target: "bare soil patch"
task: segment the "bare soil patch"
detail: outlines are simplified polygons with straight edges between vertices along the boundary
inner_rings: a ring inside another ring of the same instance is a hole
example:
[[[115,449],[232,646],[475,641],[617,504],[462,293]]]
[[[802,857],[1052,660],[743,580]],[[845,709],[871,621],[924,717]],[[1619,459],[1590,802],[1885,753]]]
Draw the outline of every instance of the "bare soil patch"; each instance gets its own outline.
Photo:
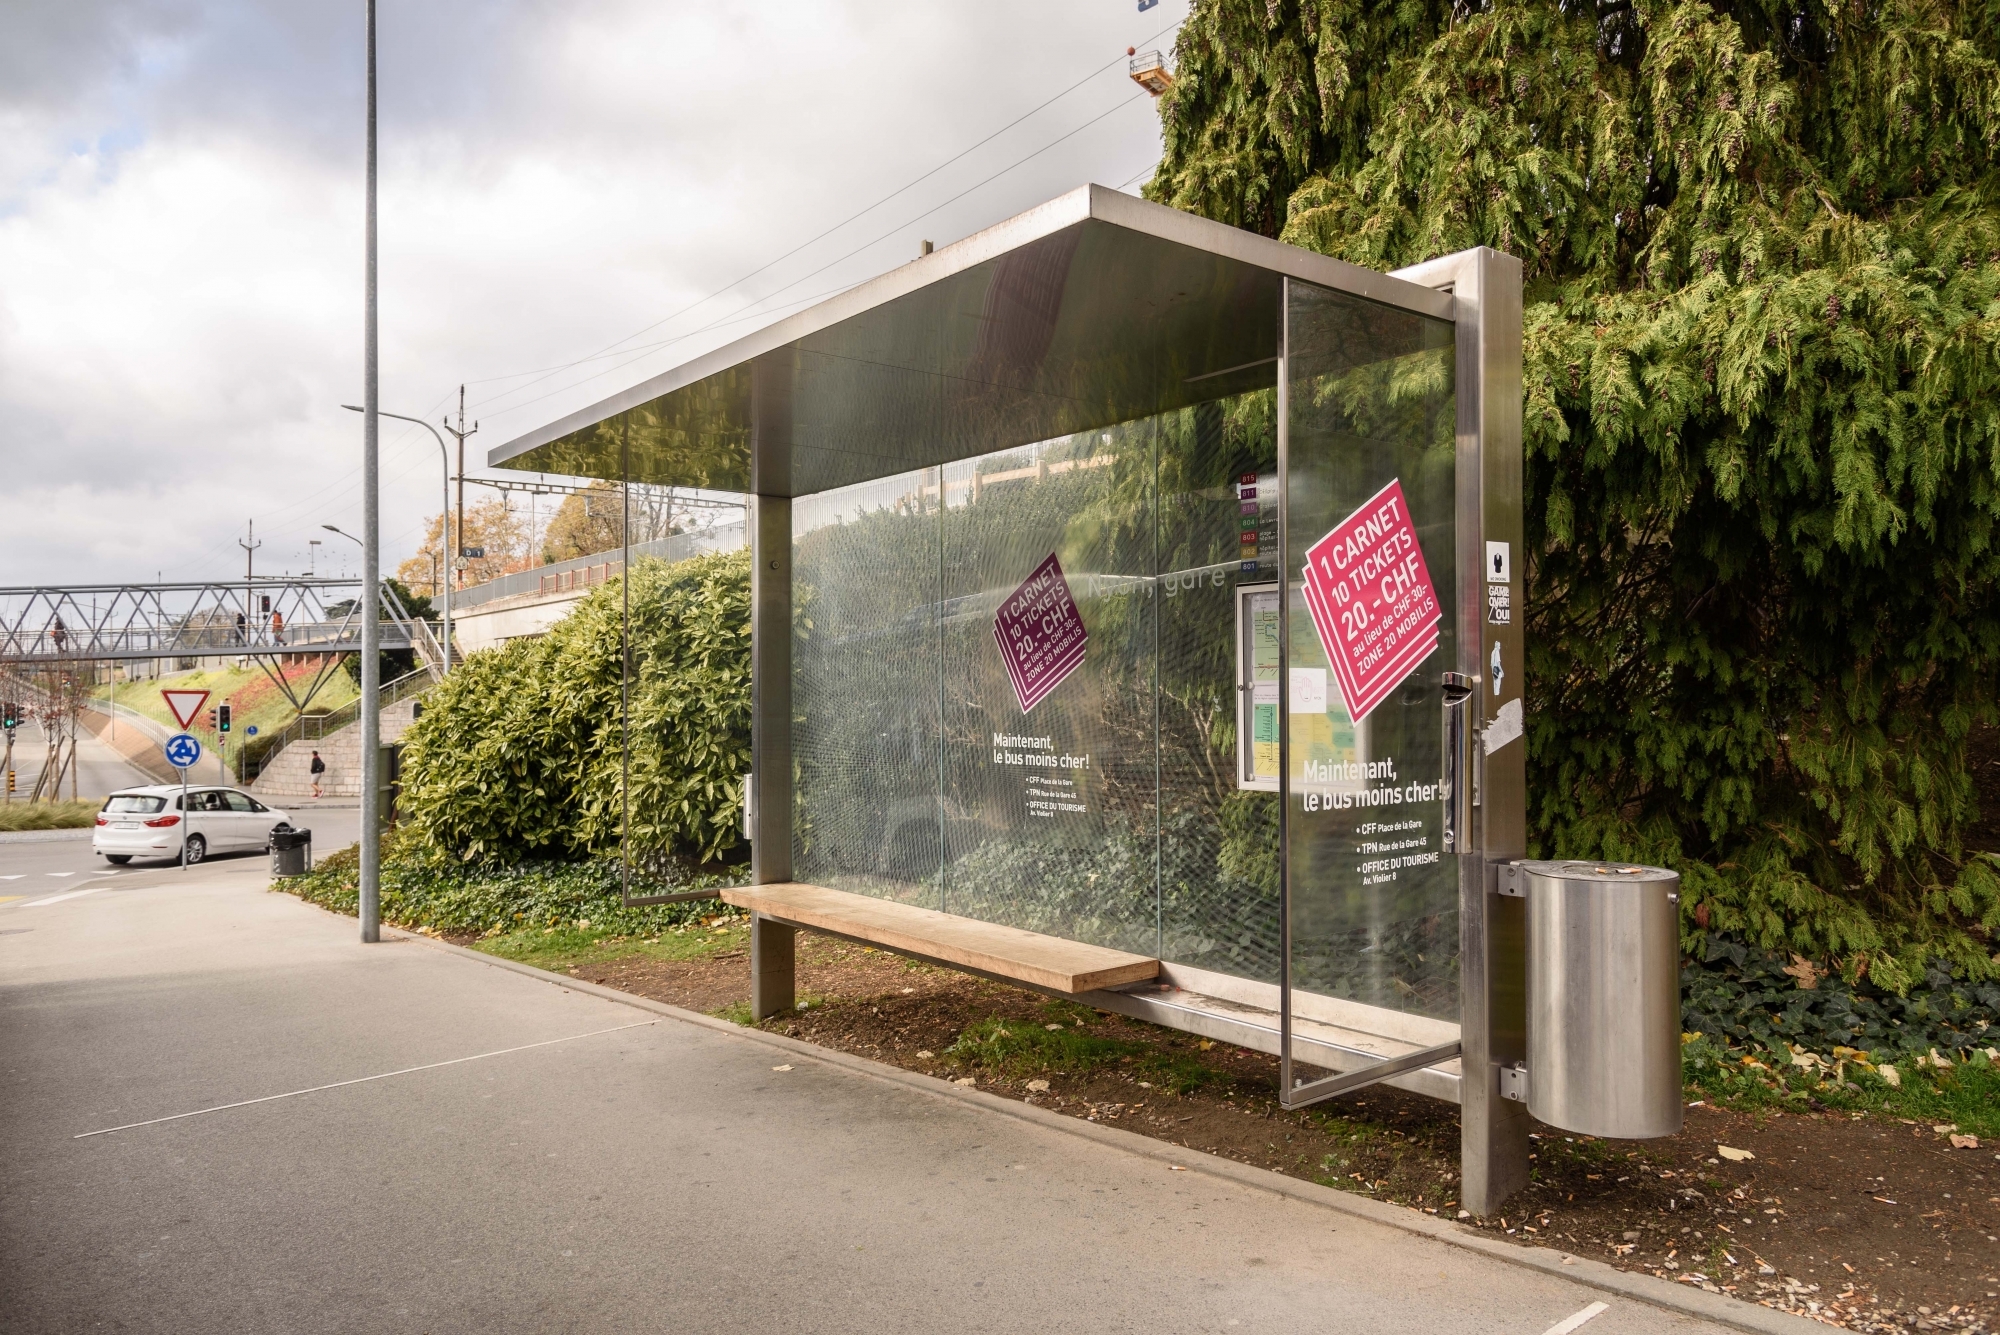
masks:
[[[1926,1125],[1834,1112],[1740,1112],[1703,1105],[1690,1108],[1682,1135],[1663,1141],[1614,1143],[1537,1127],[1535,1180],[1500,1217],[1463,1221],[1520,1244],[1556,1248],[1860,1330],[1993,1330],[2000,1315],[2000,1146],[1952,1150],[1947,1133]],[[1297,1113],[1277,1108],[1275,1059],[808,933],[799,936],[799,990],[807,1008],[765,1028],[1274,1171],[1448,1217],[1458,1217],[1457,1115],[1449,1105],[1379,1087]],[[690,1009],[741,1016],[748,992],[747,955],[739,948],[695,960],[608,959],[571,968],[570,975]],[[1735,1162],[1718,1154],[1723,1145],[1755,1156]]]

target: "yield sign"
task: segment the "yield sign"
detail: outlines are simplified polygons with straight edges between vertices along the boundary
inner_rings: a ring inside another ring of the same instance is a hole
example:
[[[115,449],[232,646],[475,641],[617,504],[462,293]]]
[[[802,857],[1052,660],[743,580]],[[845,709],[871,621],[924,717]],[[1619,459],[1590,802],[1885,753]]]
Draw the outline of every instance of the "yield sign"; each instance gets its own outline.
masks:
[[[179,690],[163,689],[161,693],[168,707],[183,729],[191,727],[198,713],[211,693],[207,690],[183,689]]]

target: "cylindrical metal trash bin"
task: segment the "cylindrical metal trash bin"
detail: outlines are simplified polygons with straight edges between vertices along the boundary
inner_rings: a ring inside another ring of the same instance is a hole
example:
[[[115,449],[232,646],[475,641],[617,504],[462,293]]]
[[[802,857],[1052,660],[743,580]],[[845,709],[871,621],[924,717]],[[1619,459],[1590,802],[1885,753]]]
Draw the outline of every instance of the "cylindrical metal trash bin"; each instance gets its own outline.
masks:
[[[1678,1133],[1683,1121],[1679,1000],[1678,874],[1668,870],[1619,863],[1530,861],[1516,864],[1524,874],[1527,929],[1527,1101],[1530,1113],[1548,1124],[1583,1134],[1619,1138],[1657,1138]]]
[[[287,828],[274,829],[270,837],[273,876],[282,877],[303,874],[312,868],[311,831]]]

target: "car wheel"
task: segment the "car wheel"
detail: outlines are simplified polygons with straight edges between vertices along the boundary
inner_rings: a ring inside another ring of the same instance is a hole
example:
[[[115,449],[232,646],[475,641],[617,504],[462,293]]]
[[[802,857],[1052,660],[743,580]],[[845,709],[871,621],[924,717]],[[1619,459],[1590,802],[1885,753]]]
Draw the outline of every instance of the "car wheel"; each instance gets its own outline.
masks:
[[[105,854],[106,862],[120,866],[128,864],[132,859],[132,855],[110,854]]]
[[[190,865],[203,861],[207,851],[205,838],[199,834],[188,836],[185,842],[185,862]]]

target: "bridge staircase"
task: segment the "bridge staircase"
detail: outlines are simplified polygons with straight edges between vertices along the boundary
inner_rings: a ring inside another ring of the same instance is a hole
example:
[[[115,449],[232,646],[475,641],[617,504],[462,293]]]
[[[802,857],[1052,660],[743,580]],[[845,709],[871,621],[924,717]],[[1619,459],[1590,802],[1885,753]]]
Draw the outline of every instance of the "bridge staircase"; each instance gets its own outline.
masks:
[[[316,750],[327,765],[321,789],[326,797],[359,797],[362,792],[359,700],[326,714],[302,716],[286,727],[263,757],[260,765],[245,776],[249,790],[274,801],[311,796],[310,760]],[[423,694],[436,680],[428,665],[383,685],[379,737],[384,745],[399,741],[414,719]]]

